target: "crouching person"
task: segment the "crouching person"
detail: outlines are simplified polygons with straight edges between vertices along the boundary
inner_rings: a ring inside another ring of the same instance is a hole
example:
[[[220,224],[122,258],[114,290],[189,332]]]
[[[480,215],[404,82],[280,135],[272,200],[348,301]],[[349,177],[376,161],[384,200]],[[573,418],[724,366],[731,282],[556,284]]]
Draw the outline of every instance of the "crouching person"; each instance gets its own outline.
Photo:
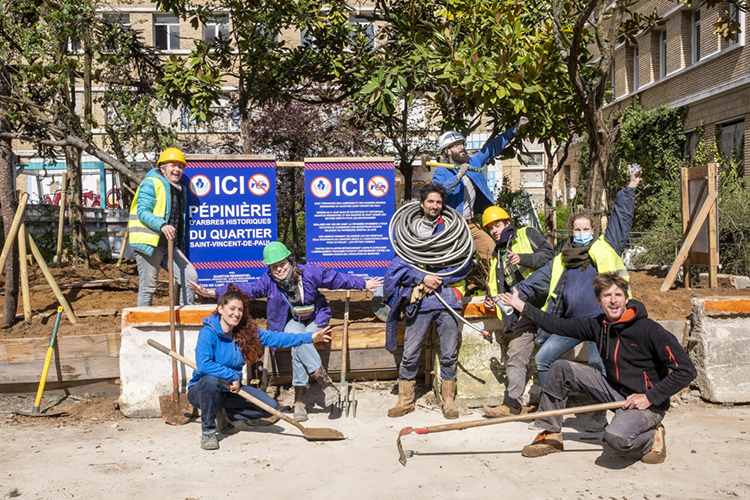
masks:
[[[594,318],[568,319],[558,318],[520,300],[517,293],[501,295],[501,302],[511,306],[545,330],[573,338],[595,342],[603,358],[607,376],[593,368],[565,360],[558,360],[553,363],[543,389],[539,411],[544,411],[564,408],[570,391],[578,391],[587,394],[599,403],[625,401],[624,407],[615,411],[615,415],[604,434],[604,441],[618,454],[638,458],[645,463],[654,464],[662,463],[666,457],[665,429],[661,422],[670,403],[670,397],[688,385],[697,375],[695,368],[687,354],[674,336],[648,317],[645,306],[640,302],[627,299],[628,282],[613,273],[604,273],[596,277],[593,283],[596,300],[604,313]],[[526,457],[538,457],[564,450],[561,430],[563,416],[537,419],[535,424],[543,430],[530,445],[524,447],[522,455]]]
[[[227,292],[219,297],[216,312],[204,320],[204,325],[199,334],[195,351],[197,368],[188,386],[188,401],[201,410],[201,426],[202,430],[201,449],[214,450],[219,448],[216,432],[225,432],[233,427],[232,421],[246,421],[250,426],[269,425],[276,421],[275,417],[241,397],[238,393],[241,389],[275,409],[277,405],[275,400],[259,389],[242,385],[242,369],[245,364],[255,363],[263,352],[264,347],[292,347],[315,342],[329,342],[330,327],[311,333],[300,334],[260,330],[247,312],[249,297],[230,284]],[[229,389],[221,385],[221,379],[230,382]]]

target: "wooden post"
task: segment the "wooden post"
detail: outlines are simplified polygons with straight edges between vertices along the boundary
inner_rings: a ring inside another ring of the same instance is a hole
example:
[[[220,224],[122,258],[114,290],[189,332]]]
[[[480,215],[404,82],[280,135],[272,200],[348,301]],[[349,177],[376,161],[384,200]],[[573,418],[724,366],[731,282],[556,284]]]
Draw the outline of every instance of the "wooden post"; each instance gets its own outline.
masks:
[[[125,249],[128,243],[129,233],[129,224],[126,228],[126,229],[123,241],[121,245],[121,247],[116,267],[120,267],[122,262],[125,251]]]
[[[15,243],[19,228],[23,220],[26,205],[29,197],[28,193],[25,192],[20,194],[18,207],[9,232],[7,235],[4,246],[0,255],[0,272],[3,272],[10,250]]]
[[[19,259],[20,263],[20,274],[22,290],[22,299],[24,319],[27,323],[31,321],[31,313],[30,294],[29,289],[27,252],[26,245],[26,231],[25,224],[21,223],[18,234]]]
[[[74,313],[70,306],[65,299],[45,262],[33,239],[30,234],[27,234],[27,243],[38,264],[58,301],[63,308],[69,321],[73,324],[76,324],[76,318]]]
[[[708,215],[708,219],[707,223],[709,247],[708,252],[709,264],[708,268],[709,280],[709,288],[718,288],[718,238],[717,215],[717,203],[712,203]],[[716,185],[717,173],[717,163],[708,163],[707,168],[707,182],[709,194],[718,192]]]
[[[66,202],[67,180],[67,172],[63,172],[62,177],[62,182],[59,217],[57,246],[56,253],[56,263],[60,268],[62,264],[61,257],[62,259],[62,253],[64,229],[65,209]]]
[[[689,229],[691,215],[689,209],[689,203],[684,201],[682,203],[682,234],[686,235]],[[691,261],[688,255],[683,266],[684,271],[683,280],[683,285],[686,289],[690,289],[691,277]],[[681,179],[681,192],[683,197],[688,197],[689,202],[689,179],[685,172],[682,172]]]

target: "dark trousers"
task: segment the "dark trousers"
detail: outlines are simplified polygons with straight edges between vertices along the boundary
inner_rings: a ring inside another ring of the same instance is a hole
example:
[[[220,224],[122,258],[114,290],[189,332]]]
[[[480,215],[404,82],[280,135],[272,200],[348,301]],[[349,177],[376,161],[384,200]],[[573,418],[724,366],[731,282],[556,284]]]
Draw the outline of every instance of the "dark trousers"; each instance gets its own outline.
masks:
[[[406,329],[404,339],[404,349],[399,371],[399,380],[412,381],[417,377],[419,359],[427,332],[432,322],[436,321],[440,345],[440,375],[442,379],[450,381],[456,379],[456,370],[458,358],[459,335],[458,326],[458,321],[455,316],[445,309],[428,311],[421,311],[413,317],[406,320]]]
[[[194,406],[201,410],[201,427],[204,434],[209,434],[217,432],[216,419],[216,413],[219,408],[225,408],[231,420],[249,420],[270,417],[269,413],[257,407],[237,394],[224,391],[217,377],[205,374],[197,383],[188,389],[188,401]],[[247,386],[241,386],[241,389],[247,392],[252,396],[275,409],[278,407],[275,400],[259,389]]]
[[[626,398],[614,389],[599,371],[588,366],[566,360],[557,360],[551,366],[540,401],[539,411],[545,411],[565,408],[568,395],[572,391],[584,392],[598,403],[621,401]],[[654,428],[664,419],[664,412],[652,406],[645,410],[631,409],[617,409],[611,423],[607,427],[603,437],[605,441],[617,454],[639,458],[651,450],[654,438]],[[536,419],[536,426],[554,433],[561,432],[563,416]]]
[[[508,358],[506,364],[506,374],[508,382],[505,390],[503,404],[510,407],[521,408],[522,404],[522,397],[526,387],[527,368],[534,346],[534,342],[538,329],[536,325],[525,316],[521,316],[512,331],[507,353]]]

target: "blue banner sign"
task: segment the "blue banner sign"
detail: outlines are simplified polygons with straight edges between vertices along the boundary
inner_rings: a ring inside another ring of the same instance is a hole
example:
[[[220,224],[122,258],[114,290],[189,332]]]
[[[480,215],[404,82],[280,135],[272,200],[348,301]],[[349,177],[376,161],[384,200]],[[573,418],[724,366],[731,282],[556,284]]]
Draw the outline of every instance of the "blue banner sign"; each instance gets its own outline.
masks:
[[[306,211],[306,261],[338,271],[364,277],[383,277],[394,254],[388,235],[388,225],[395,210],[395,173],[393,159],[384,158],[332,159],[305,159]]]
[[[259,278],[268,269],[262,262],[262,254],[264,246],[277,239],[276,178],[276,164],[274,159],[243,159],[228,155],[225,159],[188,159],[184,174],[188,180],[188,227],[186,233],[186,255],[197,270],[200,284],[210,289],[226,283],[250,282]]]

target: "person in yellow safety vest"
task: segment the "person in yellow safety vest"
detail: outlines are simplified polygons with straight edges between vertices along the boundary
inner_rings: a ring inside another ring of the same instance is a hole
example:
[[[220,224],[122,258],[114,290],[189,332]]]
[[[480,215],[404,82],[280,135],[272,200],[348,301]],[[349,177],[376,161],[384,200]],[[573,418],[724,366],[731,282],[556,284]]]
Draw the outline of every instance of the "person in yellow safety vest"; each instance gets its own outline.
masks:
[[[129,243],[134,251],[139,274],[139,288],[137,306],[151,306],[157,288],[159,268],[168,269],[168,255],[167,240],[174,240],[174,276],[181,286],[179,298],[180,305],[190,305],[194,303],[195,291],[185,285],[190,281],[197,281],[198,277],[196,270],[181,250],[187,225],[187,188],[182,182],[186,161],[182,152],[175,148],[166,148],[159,157],[156,168],[149,171],[137,190],[131,206],[129,221]]]
[[[510,308],[496,306],[495,299],[502,293],[508,292],[519,283],[533,274],[536,269],[542,267],[554,258],[554,249],[536,229],[527,226],[516,230],[504,209],[492,206],[483,213],[483,225],[497,242],[490,264],[488,283],[489,292],[484,305],[487,310],[496,310],[499,318],[503,320],[504,331],[511,333],[506,366],[507,384],[502,404],[496,407],[484,406],[484,412],[491,416],[506,416],[520,413],[521,401],[526,385],[527,368],[534,346],[534,340],[538,329],[534,323],[524,318],[518,319],[517,313]],[[545,297],[538,297],[535,304],[540,307],[544,302]]]
[[[509,311],[507,315],[502,313],[500,308],[496,306],[493,298],[500,294],[508,291],[519,282],[526,278],[535,270],[543,266],[554,257],[554,250],[544,237],[535,228],[527,226],[516,229],[507,213],[503,208],[493,206],[486,209],[483,215],[483,226],[490,234],[497,243],[492,255],[487,283],[489,293],[485,301],[485,308],[489,310],[496,310],[498,318],[502,319],[504,323],[504,330],[508,332],[512,331],[519,317],[513,311]]]
[[[628,279],[621,256],[626,247],[633,221],[636,189],[640,181],[640,167],[634,165],[629,167],[629,184],[618,193],[614,202],[614,208],[603,236],[596,236],[596,222],[592,214],[581,212],[572,215],[568,221],[569,237],[563,242],[561,250],[553,260],[514,287],[523,301],[541,296],[546,297],[542,310],[563,318],[585,318],[598,316],[601,312],[593,288],[593,282],[598,274],[612,272]],[[582,341],[552,333],[539,350],[535,358],[543,391],[548,370],[553,361]],[[606,413],[597,412],[593,414],[585,429],[590,432],[601,432],[607,424]],[[589,365],[606,374],[597,344],[592,343],[589,348]],[[498,412],[487,413],[493,416]]]

